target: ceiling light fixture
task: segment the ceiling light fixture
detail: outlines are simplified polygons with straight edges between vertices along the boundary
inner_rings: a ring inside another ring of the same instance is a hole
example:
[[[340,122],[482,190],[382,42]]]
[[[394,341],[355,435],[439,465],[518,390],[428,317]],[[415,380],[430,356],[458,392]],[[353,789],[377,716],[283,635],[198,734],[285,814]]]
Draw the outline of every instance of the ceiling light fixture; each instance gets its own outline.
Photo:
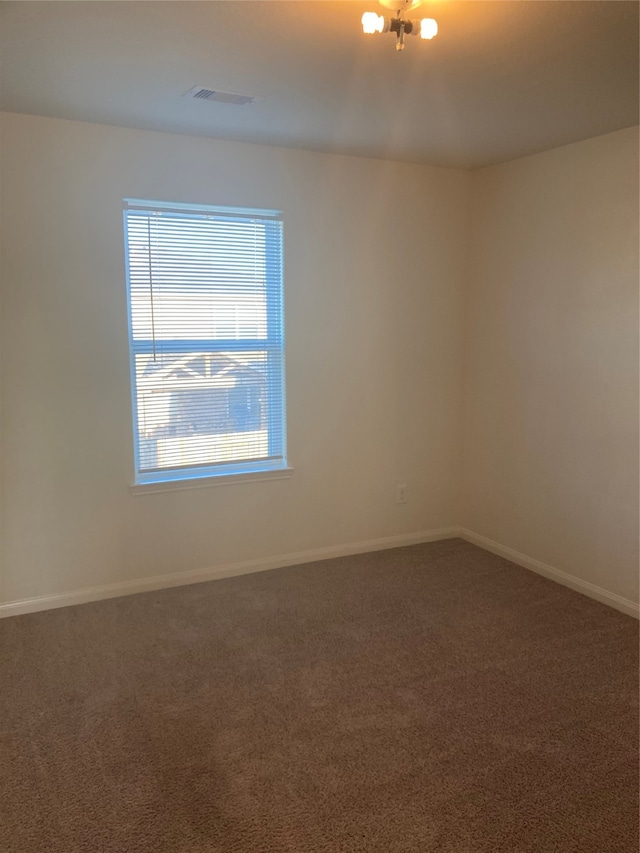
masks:
[[[404,12],[421,4],[422,0],[379,0],[382,5],[397,12],[394,18],[387,18],[374,12],[365,12],[361,20],[364,33],[369,34],[388,32],[394,32],[396,36],[396,51],[404,51],[404,35],[419,35],[423,39],[431,40],[438,32],[437,22],[431,18],[424,18],[420,20],[409,20],[404,17]]]

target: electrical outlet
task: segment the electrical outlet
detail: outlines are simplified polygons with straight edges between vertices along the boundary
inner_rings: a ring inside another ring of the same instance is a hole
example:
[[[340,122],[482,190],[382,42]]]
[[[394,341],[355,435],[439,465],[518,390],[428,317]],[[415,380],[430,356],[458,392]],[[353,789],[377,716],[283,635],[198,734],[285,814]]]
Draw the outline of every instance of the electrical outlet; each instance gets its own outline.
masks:
[[[398,484],[396,487],[396,504],[403,504],[407,502],[407,484]]]

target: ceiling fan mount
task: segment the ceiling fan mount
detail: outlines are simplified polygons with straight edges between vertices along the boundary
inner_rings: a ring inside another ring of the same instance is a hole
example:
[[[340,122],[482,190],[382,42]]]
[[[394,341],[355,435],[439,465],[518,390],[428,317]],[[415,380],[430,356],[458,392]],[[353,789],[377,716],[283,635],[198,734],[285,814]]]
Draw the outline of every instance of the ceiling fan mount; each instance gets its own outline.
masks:
[[[423,0],[379,0],[380,4],[399,13],[415,8],[423,2]]]

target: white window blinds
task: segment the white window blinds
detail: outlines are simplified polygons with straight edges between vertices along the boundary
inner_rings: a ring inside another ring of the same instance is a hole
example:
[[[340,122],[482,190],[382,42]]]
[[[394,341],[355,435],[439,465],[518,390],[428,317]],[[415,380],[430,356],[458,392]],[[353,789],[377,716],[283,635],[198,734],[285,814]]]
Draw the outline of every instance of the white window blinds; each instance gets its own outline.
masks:
[[[285,434],[282,269],[282,219],[279,212],[197,207],[126,200],[124,206],[125,241],[130,322],[130,343],[136,475],[138,483],[251,472],[285,467]]]

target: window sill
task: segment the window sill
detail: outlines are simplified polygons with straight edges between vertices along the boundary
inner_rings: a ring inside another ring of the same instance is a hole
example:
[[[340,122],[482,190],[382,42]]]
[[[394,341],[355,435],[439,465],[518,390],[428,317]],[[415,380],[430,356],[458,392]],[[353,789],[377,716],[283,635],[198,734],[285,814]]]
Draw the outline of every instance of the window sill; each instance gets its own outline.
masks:
[[[207,488],[225,485],[234,485],[246,482],[255,482],[267,480],[277,480],[290,478],[295,469],[291,467],[259,472],[251,472],[239,474],[229,474],[198,478],[175,480],[171,480],[130,485],[129,490],[134,495]]]

